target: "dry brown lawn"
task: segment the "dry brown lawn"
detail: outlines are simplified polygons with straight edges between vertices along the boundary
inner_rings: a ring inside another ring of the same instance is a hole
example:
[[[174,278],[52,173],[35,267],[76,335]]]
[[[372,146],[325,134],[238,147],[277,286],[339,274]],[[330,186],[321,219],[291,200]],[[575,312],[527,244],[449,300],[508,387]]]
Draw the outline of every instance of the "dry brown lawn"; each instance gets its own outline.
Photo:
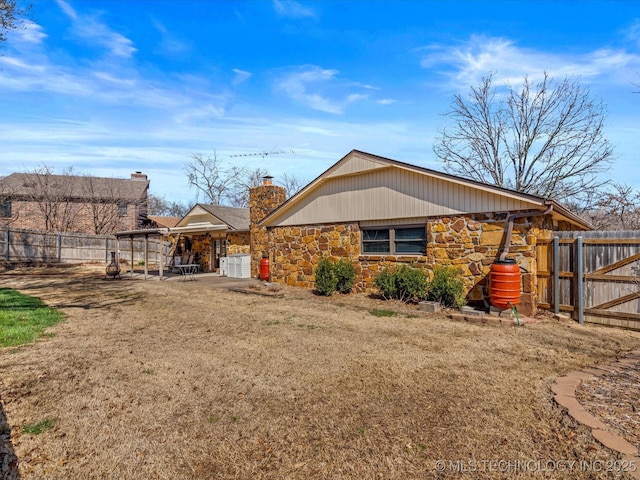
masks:
[[[478,462],[475,472],[454,473],[448,462],[472,468],[472,461],[605,461],[617,458],[553,403],[550,386],[554,377],[584,366],[608,362],[640,345],[639,333],[552,321],[518,327],[475,325],[403,309],[397,317],[381,318],[369,314],[370,308],[389,308],[387,304],[359,295],[319,298],[304,290],[286,289],[284,298],[270,298],[215,289],[203,282],[104,281],[95,273],[70,269],[65,275],[0,275],[0,287],[14,287],[63,310],[68,319],[50,330],[53,336],[17,349],[0,349],[0,397],[9,421],[22,479],[254,479],[317,479],[528,478],[622,478],[617,473],[574,471],[503,471]],[[38,435],[21,433],[21,427],[51,418],[55,428]],[[436,471],[437,460],[447,461],[444,472]]]

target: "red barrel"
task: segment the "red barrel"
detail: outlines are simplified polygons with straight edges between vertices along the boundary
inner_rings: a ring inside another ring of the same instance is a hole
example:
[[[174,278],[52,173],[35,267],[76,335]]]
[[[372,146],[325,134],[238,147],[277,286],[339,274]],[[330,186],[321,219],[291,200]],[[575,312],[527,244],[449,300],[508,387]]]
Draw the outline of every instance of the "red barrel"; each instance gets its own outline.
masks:
[[[491,265],[490,276],[490,300],[493,306],[503,309],[509,308],[518,304],[520,300],[521,284],[520,268],[513,259],[507,259],[502,261],[498,260]]]
[[[260,273],[260,279],[262,280],[269,281],[270,275],[270,269],[269,258],[267,257],[263,257],[260,262],[260,267],[259,265]]]

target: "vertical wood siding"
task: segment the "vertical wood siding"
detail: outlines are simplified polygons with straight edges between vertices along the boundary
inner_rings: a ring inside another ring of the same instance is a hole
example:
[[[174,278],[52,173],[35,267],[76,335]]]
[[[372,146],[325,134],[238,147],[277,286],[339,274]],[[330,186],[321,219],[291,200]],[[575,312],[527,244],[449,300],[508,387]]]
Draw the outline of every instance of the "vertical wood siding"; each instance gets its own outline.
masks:
[[[361,221],[414,217],[427,217],[482,212],[524,210],[541,205],[530,203],[411,171],[393,167],[368,170],[360,174],[331,177],[275,219],[269,226],[283,226]]]

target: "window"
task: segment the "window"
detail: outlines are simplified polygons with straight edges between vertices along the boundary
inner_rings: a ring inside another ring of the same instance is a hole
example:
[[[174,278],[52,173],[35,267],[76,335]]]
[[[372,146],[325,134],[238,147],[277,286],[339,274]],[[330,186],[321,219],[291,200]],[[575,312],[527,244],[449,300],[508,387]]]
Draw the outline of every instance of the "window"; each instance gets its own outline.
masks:
[[[118,211],[118,215],[121,216],[126,216],[128,212],[128,205],[124,202],[118,202],[117,205]]]
[[[0,218],[10,218],[12,215],[12,204],[10,200],[0,200]]]
[[[426,255],[426,230],[424,226],[415,226],[413,227],[399,227],[367,229],[362,229],[362,252],[366,254],[383,254],[406,255]]]

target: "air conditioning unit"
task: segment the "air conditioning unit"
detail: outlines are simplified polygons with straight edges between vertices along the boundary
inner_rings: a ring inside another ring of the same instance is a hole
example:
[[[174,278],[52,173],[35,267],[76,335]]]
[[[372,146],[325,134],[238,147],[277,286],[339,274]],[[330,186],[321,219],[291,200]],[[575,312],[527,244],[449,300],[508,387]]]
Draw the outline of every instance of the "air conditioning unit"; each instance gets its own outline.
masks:
[[[251,278],[251,256],[248,254],[235,254],[228,256],[228,277],[233,278]]]

